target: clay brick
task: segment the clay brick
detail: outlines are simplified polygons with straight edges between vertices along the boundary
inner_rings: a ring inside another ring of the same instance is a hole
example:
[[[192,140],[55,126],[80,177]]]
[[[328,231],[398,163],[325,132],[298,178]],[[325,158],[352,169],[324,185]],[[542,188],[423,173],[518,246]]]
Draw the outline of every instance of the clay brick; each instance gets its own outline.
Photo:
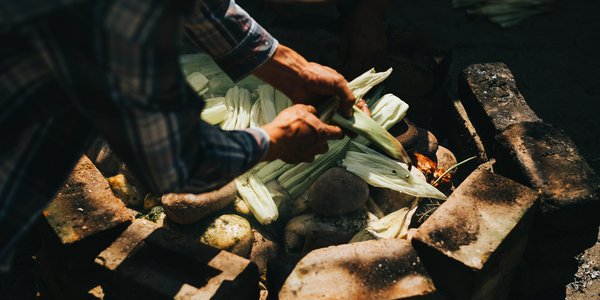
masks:
[[[279,299],[426,299],[433,296],[435,289],[434,285],[409,242],[404,240],[373,240],[369,241],[329,247],[312,251],[300,261],[285,282],[279,294]]]
[[[480,164],[489,160],[487,151],[477,130],[471,121],[466,111],[464,106],[460,100],[456,100],[446,102],[445,114],[446,118],[443,122],[443,128],[448,139],[448,146],[459,160],[465,159],[472,156],[477,156],[476,162]],[[455,178],[459,181],[464,180],[474,169],[470,164],[457,169]]]
[[[201,244],[196,241],[169,231],[147,220],[136,219],[114,243],[97,256],[95,263],[103,269],[108,282],[104,288],[105,293],[120,299],[173,299],[257,299],[259,295],[258,284],[258,271],[255,264],[244,258]]]
[[[516,178],[541,193],[541,216],[538,234],[544,235],[548,234],[553,235],[561,234],[570,230],[586,227],[598,227],[600,219],[596,216],[600,210],[600,179],[579,153],[574,143],[564,132],[548,124],[526,122],[510,126],[500,134],[496,138],[502,149],[497,151],[498,165],[503,167],[498,171],[513,173]]]
[[[530,189],[490,171],[490,164],[484,164],[472,173],[429,218],[419,228],[412,240],[414,246],[435,283],[441,291],[459,299],[507,299],[512,276],[517,265],[520,261],[526,244],[531,220],[535,212],[536,193]]]
[[[523,122],[541,122],[541,120],[531,109],[518,89],[514,76],[504,63],[487,63],[471,65],[462,71],[459,86],[459,93],[467,110],[476,126],[484,138],[489,137],[490,142],[494,134],[499,133],[511,125]]]
[[[87,157],[83,156],[77,164],[68,179],[44,212],[44,216],[63,245],[76,243],[119,226],[125,226],[131,221],[132,216],[122,201],[115,197],[110,188],[107,181]]]

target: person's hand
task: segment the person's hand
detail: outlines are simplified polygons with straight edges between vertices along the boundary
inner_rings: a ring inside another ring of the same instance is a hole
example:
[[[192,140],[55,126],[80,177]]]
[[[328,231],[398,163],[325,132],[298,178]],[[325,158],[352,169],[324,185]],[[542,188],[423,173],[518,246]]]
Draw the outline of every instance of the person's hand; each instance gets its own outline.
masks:
[[[314,160],[315,155],[324,153],[328,151],[327,140],[334,139],[338,139],[342,137],[342,132],[340,128],[336,126],[328,125],[322,122],[314,115],[316,109],[309,105],[297,104],[283,110],[272,122],[261,127],[266,131],[270,138],[269,148],[264,160],[268,161],[278,159],[280,159],[288,163],[310,162]]]
[[[295,104],[307,104],[319,107],[319,102],[336,95],[341,100],[340,105],[340,110],[344,116],[349,117],[352,115],[352,106],[355,102],[355,98],[350,90],[344,77],[336,71],[328,67],[319,64],[306,61],[303,57],[293,50],[280,44],[272,57],[260,67],[255,70],[253,74],[264,81],[270,84],[288,96]]]
[[[342,65],[344,66],[343,73],[350,78],[356,77],[376,65],[379,60],[383,58],[387,49],[387,42],[385,16],[389,4],[389,0],[362,0],[357,4],[355,9],[351,15],[347,18],[342,39],[341,51]]]

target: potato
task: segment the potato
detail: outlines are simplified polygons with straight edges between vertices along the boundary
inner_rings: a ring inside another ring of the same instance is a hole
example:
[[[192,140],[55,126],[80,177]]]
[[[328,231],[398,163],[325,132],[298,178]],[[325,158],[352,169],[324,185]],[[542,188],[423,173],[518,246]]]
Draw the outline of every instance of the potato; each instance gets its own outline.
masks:
[[[323,216],[312,213],[298,216],[290,220],[286,225],[284,231],[284,246],[290,251],[294,251],[301,250],[304,245],[306,238],[317,232],[338,233],[348,237],[348,240],[357,232],[366,226],[368,217],[366,211],[362,210],[339,216]]]
[[[320,176],[310,188],[308,194],[308,202],[310,207],[315,211],[326,216],[339,215],[351,212],[362,208],[368,199],[369,192],[369,188],[367,184],[364,180],[340,167],[336,167],[328,170]]]
[[[228,251],[241,256],[248,257],[254,240],[252,229],[249,222],[247,220],[240,216],[232,214],[224,214],[214,219],[208,223],[206,228],[199,238],[200,242],[222,250]]]
[[[120,173],[114,176],[107,178],[109,185],[115,196],[119,198],[129,207],[138,207],[142,206],[144,201],[144,197],[140,194],[137,188],[133,185],[126,179],[125,175]]]

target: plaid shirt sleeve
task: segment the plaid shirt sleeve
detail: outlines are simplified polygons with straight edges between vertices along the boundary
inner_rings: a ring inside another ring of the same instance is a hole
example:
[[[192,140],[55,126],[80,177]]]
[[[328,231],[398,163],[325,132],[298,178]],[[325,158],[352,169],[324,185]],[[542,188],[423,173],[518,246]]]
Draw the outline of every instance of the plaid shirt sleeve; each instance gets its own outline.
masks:
[[[185,31],[190,40],[197,46],[203,49],[212,56],[220,67],[235,81],[241,79],[263,63],[271,56],[277,47],[278,42],[240,7],[233,1],[208,0],[196,2],[191,14],[186,18]]]

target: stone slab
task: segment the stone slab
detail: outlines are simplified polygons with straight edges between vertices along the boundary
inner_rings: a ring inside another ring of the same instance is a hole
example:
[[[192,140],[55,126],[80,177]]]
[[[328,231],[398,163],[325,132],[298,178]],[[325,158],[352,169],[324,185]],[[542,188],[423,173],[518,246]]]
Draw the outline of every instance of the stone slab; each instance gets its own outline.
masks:
[[[506,299],[514,269],[521,259],[526,245],[531,220],[534,214],[537,195],[534,191],[511,180],[491,172],[489,164],[484,164],[471,174],[429,218],[419,228],[412,240],[415,247],[438,288],[458,299]]]
[[[155,299],[257,299],[259,295],[258,284],[258,271],[255,264],[239,256],[204,245],[186,237],[171,232],[147,220],[136,219],[114,243],[97,256],[95,262],[104,272],[109,281],[104,288],[105,293],[125,299],[143,298]]]
[[[107,181],[87,157],[83,156],[77,164],[68,179],[52,201],[44,211],[43,214],[62,244],[66,245],[76,243],[98,234],[120,226],[125,226],[131,221],[132,216],[122,201],[115,197],[111,190]]]
[[[510,126],[496,137],[503,152],[497,151],[498,166],[502,165],[503,172],[517,174],[513,175],[541,193],[541,212],[543,216],[549,216],[546,221],[552,223],[553,230],[562,228],[565,232],[570,229],[584,226],[597,227],[600,223],[600,218],[597,217],[600,212],[600,178],[581,156],[572,140],[562,131],[548,124],[536,122],[525,122]]]
[[[301,259],[285,282],[279,293],[279,299],[427,299],[434,296],[435,290],[433,283],[423,266],[417,254],[407,240],[373,240],[369,241],[328,247],[312,251]]]
[[[493,135],[502,131],[511,125],[523,122],[541,122],[541,120],[528,105],[523,96],[518,89],[514,76],[506,64],[500,62],[496,63],[475,64],[471,65],[464,69],[461,75],[459,86],[459,94],[463,101],[465,106],[477,125],[481,124],[483,128],[477,127],[484,132],[488,132]]]

